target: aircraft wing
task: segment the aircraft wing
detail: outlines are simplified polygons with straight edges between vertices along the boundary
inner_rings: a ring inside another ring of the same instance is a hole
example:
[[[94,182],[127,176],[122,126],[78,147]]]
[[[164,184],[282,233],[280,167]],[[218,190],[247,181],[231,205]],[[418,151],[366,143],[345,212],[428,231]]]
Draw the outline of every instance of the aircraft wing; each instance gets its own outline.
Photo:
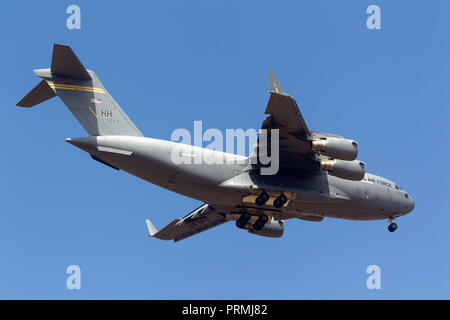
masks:
[[[146,220],[149,233],[149,236],[164,240],[173,240],[176,242],[214,227],[226,222],[225,218],[225,214],[212,207],[208,204],[204,204],[184,217],[180,219],[176,219],[162,229],[158,231],[149,219]]]
[[[293,97],[284,92],[273,72],[269,70],[269,77],[271,86],[270,97],[264,113],[270,115],[263,121],[261,129],[268,129],[265,134],[263,130],[259,134],[255,156],[260,145],[261,138],[273,129],[279,129],[279,154],[280,168],[305,169],[318,169],[318,156],[311,146],[311,139],[317,134],[309,130],[296,102]],[[267,141],[270,150],[270,137]]]

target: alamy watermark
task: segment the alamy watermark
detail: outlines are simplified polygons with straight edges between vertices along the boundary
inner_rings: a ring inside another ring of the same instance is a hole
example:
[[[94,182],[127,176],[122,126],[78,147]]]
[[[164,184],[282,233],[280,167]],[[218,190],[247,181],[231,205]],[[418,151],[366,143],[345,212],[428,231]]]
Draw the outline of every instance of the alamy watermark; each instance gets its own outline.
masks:
[[[81,288],[81,270],[79,266],[77,265],[69,265],[66,270],[66,273],[70,275],[67,277],[66,282],[66,288],[70,290],[75,290],[73,289],[80,290]]]
[[[260,165],[260,171],[261,175],[275,175],[279,169],[279,129],[274,129],[268,130],[263,128],[258,131],[254,129],[226,129],[225,137],[220,129],[210,128],[203,132],[203,126],[202,121],[194,121],[194,130],[192,136],[189,130],[182,128],[177,129],[172,132],[171,141],[179,143],[172,148],[171,159],[173,163],[178,165],[185,164],[205,164],[209,165],[218,164],[230,164],[234,163],[239,164]],[[245,155],[248,150],[249,158]],[[207,144],[204,149],[204,143]]]
[[[69,30],[77,29],[81,29],[81,10],[79,6],[77,5],[69,5],[66,10],[66,13],[71,15],[67,18],[66,23],[66,25]]]
[[[366,25],[369,30],[372,30],[377,29],[377,30],[381,29],[381,10],[379,6],[375,5],[371,5],[366,9],[366,13],[371,15],[367,18],[366,23]]]
[[[369,265],[366,270],[366,273],[371,275],[367,278],[366,285],[369,290],[377,289],[377,290],[381,289],[381,268],[377,265]]]

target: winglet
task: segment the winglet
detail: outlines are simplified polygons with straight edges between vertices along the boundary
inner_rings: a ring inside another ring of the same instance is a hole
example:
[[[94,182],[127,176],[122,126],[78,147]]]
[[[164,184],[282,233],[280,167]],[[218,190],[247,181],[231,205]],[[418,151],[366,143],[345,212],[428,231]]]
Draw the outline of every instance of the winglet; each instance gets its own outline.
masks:
[[[269,69],[268,74],[269,72],[269,77],[271,89],[272,92],[280,94],[286,94],[283,89],[273,71]]]
[[[162,229],[158,231],[149,219],[146,219],[146,222],[149,234],[149,237],[154,237],[163,240],[170,240],[174,239],[173,233],[174,233],[177,224],[181,221],[180,219],[176,219]]]
[[[153,237],[157,232],[158,234],[158,231],[149,219],[146,219],[146,222],[149,234],[149,237]]]

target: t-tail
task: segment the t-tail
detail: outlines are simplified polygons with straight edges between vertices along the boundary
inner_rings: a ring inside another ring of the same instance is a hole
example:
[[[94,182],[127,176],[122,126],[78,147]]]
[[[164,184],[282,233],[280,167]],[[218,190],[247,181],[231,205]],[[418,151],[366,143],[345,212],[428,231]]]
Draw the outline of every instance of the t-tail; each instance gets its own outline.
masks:
[[[20,101],[16,106],[25,107],[32,107],[53,97],[58,96],[91,136],[112,135],[143,136],[141,133],[103,86],[93,71],[85,69],[85,68],[69,46],[54,44],[51,68],[34,70],[34,73],[43,80]]]

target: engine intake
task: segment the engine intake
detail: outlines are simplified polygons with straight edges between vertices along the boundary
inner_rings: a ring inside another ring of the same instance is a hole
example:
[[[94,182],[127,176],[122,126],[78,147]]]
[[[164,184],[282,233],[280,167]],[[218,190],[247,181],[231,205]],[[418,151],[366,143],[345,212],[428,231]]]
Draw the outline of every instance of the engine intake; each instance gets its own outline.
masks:
[[[359,181],[363,179],[365,175],[365,169],[366,167],[364,162],[358,160],[348,161],[336,159],[330,159],[328,160],[322,160],[320,164],[320,168],[329,172],[330,174],[340,178],[351,180]]]
[[[249,232],[258,235],[267,237],[278,238],[282,237],[282,236],[284,232],[284,222],[285,221],[281,220],[276,221],[272,218],[271,222],[270,223],[266,223],[262,229],[258,230],[249,230]]]
[[[358,154],[358,143],[352,140],[337,138],[327,137],[312,141],[312,148],[319,151],[325,155],[334,158],[344,160],[355,160]]]

